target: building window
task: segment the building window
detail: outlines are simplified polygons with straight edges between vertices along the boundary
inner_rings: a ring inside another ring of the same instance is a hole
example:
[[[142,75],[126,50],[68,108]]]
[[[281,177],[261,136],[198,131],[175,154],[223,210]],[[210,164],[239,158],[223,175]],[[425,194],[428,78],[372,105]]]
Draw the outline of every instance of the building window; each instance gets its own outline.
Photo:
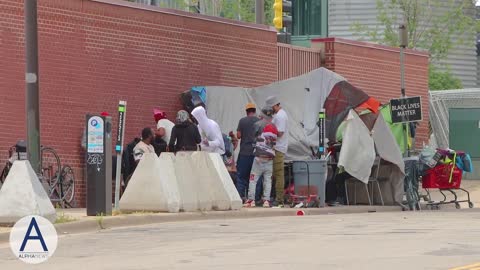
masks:
[[[326,33],[328,18],[327,11],[328,7],[327,0],[294,0],[293,3],[293,35],[295,36],[318,35],[325,36],[328,34]]]

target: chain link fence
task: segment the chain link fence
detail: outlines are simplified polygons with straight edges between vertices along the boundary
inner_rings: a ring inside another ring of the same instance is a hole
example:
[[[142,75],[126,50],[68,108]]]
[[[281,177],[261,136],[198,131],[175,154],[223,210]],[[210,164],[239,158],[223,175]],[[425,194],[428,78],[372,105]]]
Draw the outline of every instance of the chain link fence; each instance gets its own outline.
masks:
[[[442,91],[430,91],[430,124],[435,137],[436,145],[441,148],[449,148],[449,108],[480,108],[480,88],[474,89],[444,90]]]

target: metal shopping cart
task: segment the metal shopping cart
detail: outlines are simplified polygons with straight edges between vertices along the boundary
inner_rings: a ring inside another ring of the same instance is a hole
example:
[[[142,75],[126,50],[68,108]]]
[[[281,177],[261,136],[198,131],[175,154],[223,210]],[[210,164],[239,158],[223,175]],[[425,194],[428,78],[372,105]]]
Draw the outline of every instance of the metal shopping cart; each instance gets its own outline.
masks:
[[[422,186],[426,191],[430,202],[426,204],[433,209],[439,209],[440,205],[451,204],[455,204],[456,208],[460,210],[461,206],[460,203],[467,202],[470,209],[474,207],[474,205],[471,201],[469,192],[461,187],[461,183],[463,171],[457,167],[456,162],[457,154],[463,155],[464,153],[451,150],[438,150],[440,154],[446,157],[447,162],[437,164],[435,167],[427,170],[422,178]],[[436,202],[431,200],[429,189],[438,189],[443,198],[442,200]],[[467,200],[458,200],[457,190],[460,190],[467,194]],[[453,199],[448,201],[446,193],[447,192],[453,195]]]

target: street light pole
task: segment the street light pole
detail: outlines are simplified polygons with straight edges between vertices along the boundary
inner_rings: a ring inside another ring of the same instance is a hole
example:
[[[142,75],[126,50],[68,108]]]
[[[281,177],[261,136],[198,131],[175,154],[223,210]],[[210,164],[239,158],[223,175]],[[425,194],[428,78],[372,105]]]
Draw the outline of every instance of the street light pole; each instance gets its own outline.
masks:
[[[38,55],[37,19],[37,0],[24,0],[25,32],[26,73],[25,75],[26,85],[26,105],[27,127],[27,146],[28,158],[33,169],[38,175],[40,172],[40,150],[39,97]]]
[[[403,24],[399,26],[400,51],[400,57],[401,79],[401,97],[404,98],[406,97],[405,84],[405,67],[404,63],[405,59],[405,50],[408,45],[408,33],[405,24]],[[404,157],[410,156],[409,155],[408,138],[408,134],[407,123],[403,122],[404,138]]]
[[[256,23],[259,24],[264,24],[264,0],[256,0],[255,2],[256,4],[255,9],[256,19]]]

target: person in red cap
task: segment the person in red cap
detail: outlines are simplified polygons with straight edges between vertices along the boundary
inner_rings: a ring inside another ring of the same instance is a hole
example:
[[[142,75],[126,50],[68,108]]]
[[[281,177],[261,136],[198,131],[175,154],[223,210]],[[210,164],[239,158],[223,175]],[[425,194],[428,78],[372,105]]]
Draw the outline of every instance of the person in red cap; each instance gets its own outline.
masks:
[[[172,130],[175,125],[172,121],[168,120],[165,112],[158,109],[153,109],[154,118],[156,125],[155,138],[154,142],[155,152],[158,154],[166,150],[166,146],[170,141]]]
[[[262,110],[262,119],[255,124],[256,128],[256,141],[254,151],[255,158],[253,164],[250,177],[248,192],[248,199],[244,205],[246,207],[255,207],[256,188],[258,180],[263,176],[263,194],[262,198],[263,202],[263,207],[271,207],[271,190],[272,186],[273,160],[276,153],[274,149],[278,135],[278,131],[276,127],[272,122],[272,119],[274,111],[271,107],[264,107]]]

